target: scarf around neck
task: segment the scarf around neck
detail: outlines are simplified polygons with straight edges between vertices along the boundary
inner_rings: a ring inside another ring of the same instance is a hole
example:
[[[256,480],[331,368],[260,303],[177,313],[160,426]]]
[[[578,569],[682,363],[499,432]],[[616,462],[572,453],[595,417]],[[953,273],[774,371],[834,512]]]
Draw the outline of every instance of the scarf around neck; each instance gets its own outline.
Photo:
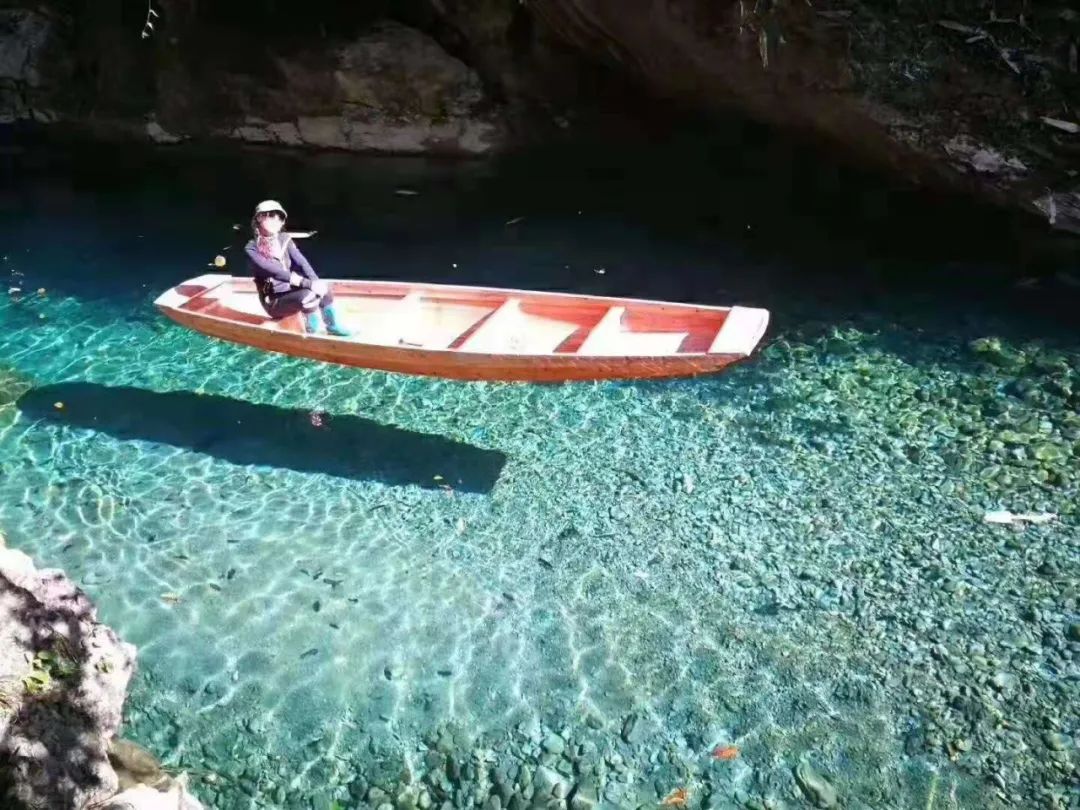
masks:
[[[256,248],[259,253],[269,258],[283,261],[283,257],[286,249],[286,240],[281,238],[281,234],[269,236],[265,236],[260,233],[256,237]]]

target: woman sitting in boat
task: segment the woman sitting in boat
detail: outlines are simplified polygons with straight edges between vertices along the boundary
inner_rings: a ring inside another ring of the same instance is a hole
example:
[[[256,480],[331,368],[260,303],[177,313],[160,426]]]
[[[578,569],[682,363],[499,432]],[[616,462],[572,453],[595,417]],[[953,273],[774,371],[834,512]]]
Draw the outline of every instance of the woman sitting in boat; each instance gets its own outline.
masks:
[[[267,200],[257,204],[252,222],[253,238],[245,247],[256,283],[261,304],[269,316],[276,321],[303,311],[307,333],[318,333],[320,326],[320,311],[328,333],[337,336],[350,336],[350,332],[341,325],[334,307],[333,295],[326,282],[318,278],[310,263],[297,247],[289,234],[281,232],[287,216],[283,207],[275,200]]]

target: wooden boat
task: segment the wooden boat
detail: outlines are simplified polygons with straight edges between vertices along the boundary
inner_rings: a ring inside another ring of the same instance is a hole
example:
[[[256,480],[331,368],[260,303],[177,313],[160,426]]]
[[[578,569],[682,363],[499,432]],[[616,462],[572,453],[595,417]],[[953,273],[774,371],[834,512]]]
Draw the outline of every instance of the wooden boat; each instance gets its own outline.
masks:
[[[158,296],[154,304],[171,319],[210,336],[279,353],[352,366],[465,380],[557,382],[561,381],[676,377],[715,372],[752,354],[768,324],[769,312],[757,308],[701,306],[645,300],[453,285],[368,281],[330,281],[342,321],[354,332],[349,338],[305,334],[299,316],[274,322],[263,313],[252,279],[210,274],[190,279]]]

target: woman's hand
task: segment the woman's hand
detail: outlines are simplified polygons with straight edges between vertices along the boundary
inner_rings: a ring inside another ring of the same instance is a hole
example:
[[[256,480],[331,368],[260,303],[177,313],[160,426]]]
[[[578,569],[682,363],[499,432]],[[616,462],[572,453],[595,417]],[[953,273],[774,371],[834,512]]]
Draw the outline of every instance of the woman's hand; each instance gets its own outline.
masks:
[[[302,288],[311,288],[311,283],[309,279],[294,272],[290,273],[289,282],[291,286]]]
[[[317,296],[324,297],[329,291],[329,286],[327,282],[320,279],[317,279],[311,282],[311,289]]]

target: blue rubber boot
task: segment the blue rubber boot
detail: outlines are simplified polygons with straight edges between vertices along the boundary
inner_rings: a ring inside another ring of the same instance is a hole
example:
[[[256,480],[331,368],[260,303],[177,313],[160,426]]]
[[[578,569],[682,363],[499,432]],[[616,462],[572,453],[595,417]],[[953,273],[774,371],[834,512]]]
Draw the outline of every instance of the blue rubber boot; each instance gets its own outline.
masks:
[[[310,334],[317,334],[320,330],[320,320],[318,311],[314,311],[304,313],[304,320],[306,332]]]
[[[352,332],[341,325],[337,314],[333,305],[323,307],[322,311],[326,324],[328,334],[341,337],[348,337],[352,335]]]

